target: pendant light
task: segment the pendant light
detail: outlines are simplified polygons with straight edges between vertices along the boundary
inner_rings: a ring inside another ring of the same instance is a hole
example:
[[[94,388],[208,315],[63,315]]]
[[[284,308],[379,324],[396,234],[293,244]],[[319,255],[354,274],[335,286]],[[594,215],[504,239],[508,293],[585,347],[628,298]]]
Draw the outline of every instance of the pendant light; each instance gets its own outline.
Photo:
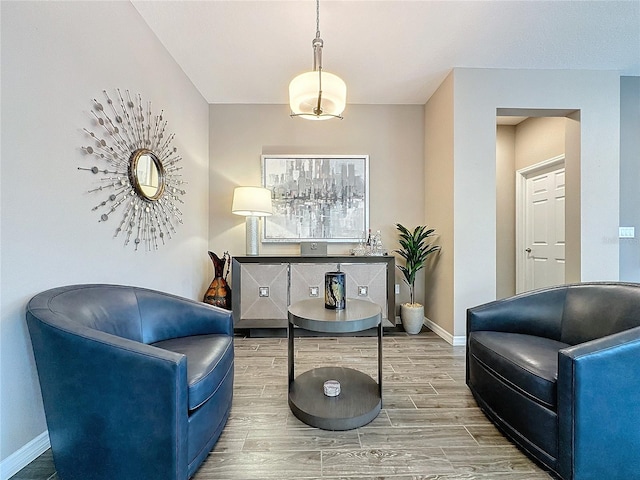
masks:
[[[307,72],[297,76],[289,83],[289,91],[291,116],[314,120],[323,120],[333,118],[343,118],[341,115],[346,105],[346,84],[339,76],[323,71],[322,62],[322,55],[323,41],[320,37],[319,20],[319,0],[316,0],[316,35],[312,42],[314,53],[313,71]]]

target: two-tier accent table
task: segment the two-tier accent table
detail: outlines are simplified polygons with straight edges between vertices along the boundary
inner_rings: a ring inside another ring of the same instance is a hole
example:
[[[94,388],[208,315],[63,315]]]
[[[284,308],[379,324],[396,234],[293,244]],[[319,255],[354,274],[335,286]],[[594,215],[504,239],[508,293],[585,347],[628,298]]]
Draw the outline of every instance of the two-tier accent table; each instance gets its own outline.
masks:
[[[344,310],[325,309],[324,298],[313,298],[294,303],[288,307],[288,381],[289,385],[288,402],[291,410],[297,418],[309,425],[327,430],[350,430],[366,424],[374,420],[382,408],[382,327],[380,306],[370,301],[348,298]],[[311,331],[334,334],[359,332],[377,327],[378,347],[378,382],[363,372],[348,367],[322,367],[303,373],[296,378],[294,370],[294,348],[295,326]],[[338,380],[342,389],[338,396],[330,397],[324,394],[323,385],[326,380]]]

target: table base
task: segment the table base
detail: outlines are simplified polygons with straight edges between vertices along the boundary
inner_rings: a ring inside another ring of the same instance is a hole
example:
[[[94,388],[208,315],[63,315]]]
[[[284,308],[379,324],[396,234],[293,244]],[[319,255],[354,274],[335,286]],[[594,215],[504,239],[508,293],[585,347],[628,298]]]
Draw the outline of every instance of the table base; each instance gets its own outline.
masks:
[[[374,379],[364,373],[350,368],[340,367],[321,367],[304,373],[298,376],[289,386],[289,405],[291,410],[297,418],[309,425],[326,430],[350,430],[367,424],[377,417],[381,409],[382,403],[380,395],[380,387]],[[341,393],[335,397],[329,397],[323,394],[323,385],[326,380],[338,380],[341,385]]]

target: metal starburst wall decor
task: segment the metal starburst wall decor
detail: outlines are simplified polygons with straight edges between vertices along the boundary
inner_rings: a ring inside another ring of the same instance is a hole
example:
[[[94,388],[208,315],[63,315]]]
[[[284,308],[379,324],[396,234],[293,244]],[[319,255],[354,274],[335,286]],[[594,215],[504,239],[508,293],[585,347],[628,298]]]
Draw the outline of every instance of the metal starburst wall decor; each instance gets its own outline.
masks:
[[[165,135],[167,123],[161,110],[160,115],[152,116],[151,103],[147,102],[145,110],[140,94],[132,97],[127,89],[124,94],[118,89],[115,103],[104,90],[107,107],[94,98],[91,113],[95,119],[96,132],[83,129],[92,139],[92,145],[82,147],[83,151],[103,166],[78,167],[79,170],[87,171],[100,176],[96,181],[97,186],[88,191],[101,196],[101,201],[91,209],[100,213],[99,222],[107,222],[120,209],[122,216],[113,237],[123,236],[125,246],[133,241],[136,252],[141,244],[148,250],[154,250],[175,232],[176,223],[182,224],[182,213],[178,207],[185,192],[178,164],[182,159],[172,145],[175,134]]]

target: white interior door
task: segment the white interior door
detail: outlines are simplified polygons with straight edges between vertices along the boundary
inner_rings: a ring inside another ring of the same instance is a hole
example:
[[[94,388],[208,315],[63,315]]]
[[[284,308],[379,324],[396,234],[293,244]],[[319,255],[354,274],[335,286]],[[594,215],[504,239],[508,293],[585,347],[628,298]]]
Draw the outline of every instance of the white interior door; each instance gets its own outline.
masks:
[[[520,201],[517,220],[519,236],[517,243],[517,291],[520,292],[565,283],[565,178],[564,155],[518,172],[520,185],[518,194]]]

